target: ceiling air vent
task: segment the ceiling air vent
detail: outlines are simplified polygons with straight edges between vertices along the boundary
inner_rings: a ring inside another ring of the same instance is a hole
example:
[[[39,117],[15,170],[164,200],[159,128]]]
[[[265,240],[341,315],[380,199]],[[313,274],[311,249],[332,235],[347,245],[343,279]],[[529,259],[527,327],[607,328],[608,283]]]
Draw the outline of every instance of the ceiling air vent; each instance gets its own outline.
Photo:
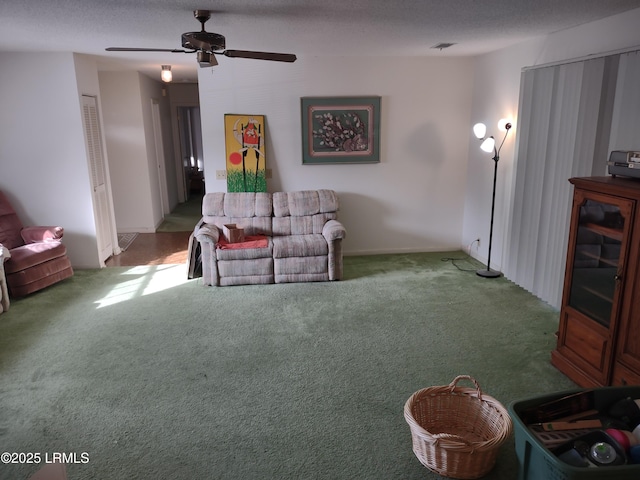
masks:
[[[456,44],[454,43],[439,43],[435,45],[430,48],[442,50],[450,47]]]

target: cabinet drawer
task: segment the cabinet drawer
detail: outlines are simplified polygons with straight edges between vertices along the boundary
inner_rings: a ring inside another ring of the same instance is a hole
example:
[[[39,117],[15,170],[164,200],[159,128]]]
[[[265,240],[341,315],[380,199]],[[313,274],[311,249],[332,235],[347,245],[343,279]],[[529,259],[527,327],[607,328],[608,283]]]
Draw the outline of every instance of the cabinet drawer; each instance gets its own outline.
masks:
[[[640,375],[627,368],[617,361],[614,366],[611,384],[615,386],[634,385],[640,385]]]
[[[585,362],[597,371],[602,372],[605,368],[608,349],[608,336],[606,330],[599,328],[590,321],[586,322],[580,318],[569,314],[566,318],[565,334],[562,340],[563,348],[570,350],[573,355]]]

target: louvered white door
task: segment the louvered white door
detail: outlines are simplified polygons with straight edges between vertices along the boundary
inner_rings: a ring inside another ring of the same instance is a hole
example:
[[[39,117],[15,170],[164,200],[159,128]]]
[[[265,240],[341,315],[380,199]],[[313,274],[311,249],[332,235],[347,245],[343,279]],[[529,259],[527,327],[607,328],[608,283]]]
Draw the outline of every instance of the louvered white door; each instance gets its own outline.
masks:
[[[102,138],[99,121],[96,97],[82,96],[85,137],[91,172],[91,179],[93,195],[94,213],[96,221],[97,238],[100,259],[102,263],[113,254],[113,234],[111,226],[110,215],[106,184],[106,171],[104,161]]]

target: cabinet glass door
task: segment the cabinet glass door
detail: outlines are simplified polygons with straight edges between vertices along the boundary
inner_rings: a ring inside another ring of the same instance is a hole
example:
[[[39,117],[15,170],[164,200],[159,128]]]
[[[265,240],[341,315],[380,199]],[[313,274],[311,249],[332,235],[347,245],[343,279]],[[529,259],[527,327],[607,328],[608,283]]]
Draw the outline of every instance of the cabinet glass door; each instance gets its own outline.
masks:
[[[573,308],[608,328],[611,320],[616,290],[620,273],[620,257],[624,254],[621,250],[625,220],[619,205],[586,199],[580,208],[574,258],[572,265],[572,275],[569,304]]]

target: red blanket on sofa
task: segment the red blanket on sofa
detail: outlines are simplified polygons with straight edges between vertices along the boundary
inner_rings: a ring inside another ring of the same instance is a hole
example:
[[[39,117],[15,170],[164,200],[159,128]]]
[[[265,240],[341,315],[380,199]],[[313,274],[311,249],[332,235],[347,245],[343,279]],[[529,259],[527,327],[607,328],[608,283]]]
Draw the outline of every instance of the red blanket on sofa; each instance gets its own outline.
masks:
[[[267,236],[263,235],[255,235],[253,236],[249,235],[245,237],[245,241],[236,243],[228,243],[224,238],[220,238],[217,244],[216,243],[216,248],[223,249],[235,249],[258,248],[266,248],[268,245],[268,240]]]

